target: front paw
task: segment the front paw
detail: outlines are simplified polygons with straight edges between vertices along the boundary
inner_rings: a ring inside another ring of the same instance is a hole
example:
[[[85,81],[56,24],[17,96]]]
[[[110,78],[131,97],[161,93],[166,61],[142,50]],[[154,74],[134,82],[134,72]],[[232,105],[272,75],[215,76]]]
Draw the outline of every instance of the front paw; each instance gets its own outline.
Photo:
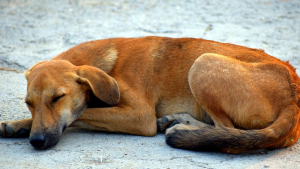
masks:
[[[19,128],[19,125],[15,124],[13,123],[15,122],[1,122],[0,125],[0,137],[28,137],[30,133],[30,129],[26,128]]]
[[[10,127],[9,122],[1,122],[0,125],[0,137],[10,137],[15,134],[14,130]]]

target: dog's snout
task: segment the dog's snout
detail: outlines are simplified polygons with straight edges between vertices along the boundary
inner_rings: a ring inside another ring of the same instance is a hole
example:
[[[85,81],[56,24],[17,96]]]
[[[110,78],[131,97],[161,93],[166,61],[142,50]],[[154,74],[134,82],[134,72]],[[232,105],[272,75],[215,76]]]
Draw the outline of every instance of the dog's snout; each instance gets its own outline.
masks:
[[[30,140],[30,144],[37,149],[43,149],[45,146],[46,141],[45,136],[44,134],[33,134],[35,135],[31,137]]]

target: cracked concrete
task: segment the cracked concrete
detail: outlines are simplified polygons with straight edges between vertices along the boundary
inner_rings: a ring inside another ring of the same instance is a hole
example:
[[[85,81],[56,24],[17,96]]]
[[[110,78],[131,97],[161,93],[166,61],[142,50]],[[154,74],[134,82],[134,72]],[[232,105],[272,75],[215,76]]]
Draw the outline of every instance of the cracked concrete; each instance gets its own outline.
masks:
[[[140,0],[131,1],[125,0],[84,0],[49,1],[41,0],[1,0],[0,6],[0,121],[29,118],[30,114],[22,100],[26,93],[26,81],[22,72],[38,61],[47,60],[67,49],[84,41],[114,37],[136,37],[152,35],[174,37],[194,37],[238,44],[250,47],[263,49],[268,53],[283,60],[289,60],[294,67],[300,68],[299,48],[300,44],[300,2],[296,0],[251,0],[237,1],[205,0],[201,1],[193,0],[178,1],[172,0],[165,1],[153,0],[144,1]],[[57,146],[49,150],[39,151],[33,149],[26,138],[14,139],[0,139],[0,151],[2,155],[0,159],[0,168],[120,168],[275,168],[300,168],[300,143],[288,148],[271,151],[261,151],[250,154],[236,155],[230,155],[214,152],[196,152],[174,149],[166,145],[163,133],[153,137],[145,137],[122,134],[97,132],[75,129],[67,129]]]

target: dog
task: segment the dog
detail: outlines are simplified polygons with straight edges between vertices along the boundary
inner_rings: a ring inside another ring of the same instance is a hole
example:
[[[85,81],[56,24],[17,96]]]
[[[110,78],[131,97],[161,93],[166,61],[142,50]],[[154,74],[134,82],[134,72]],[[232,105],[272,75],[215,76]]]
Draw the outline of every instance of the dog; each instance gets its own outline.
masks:
[[[65,129],[70,126],[103,131],[128,133],[134,135],[153,136],[160,132],[166,132],[166,142],[173,147],[201,151],[218,151],[237,154],[262,149],[270,149],[287,147],[296,143],[299,137],[299,89],[300,81],[293,67],[289,64],[267,54],[263,50],[207,40],[191,38],[144,37],[140,38],[116,38],[92,41],[80,44],[62,53],[48,61],[43,61],[31,67],[25,74],[28,83],[25,101],[32,115],[30,119],[0,123],[0,137],[22,137],[29,136],[31,145],[37,149],[46,149],[56,145]]]

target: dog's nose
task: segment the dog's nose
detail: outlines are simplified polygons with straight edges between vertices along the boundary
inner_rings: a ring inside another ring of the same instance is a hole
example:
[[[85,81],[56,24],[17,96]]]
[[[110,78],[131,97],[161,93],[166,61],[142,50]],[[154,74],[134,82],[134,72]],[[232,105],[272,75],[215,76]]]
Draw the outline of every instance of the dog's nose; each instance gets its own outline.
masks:
[[[44,134],[34,134],[30,139],[30,141],[31,145],[37,149],[42,149],[45,145],[46,141],[45,136]]]

